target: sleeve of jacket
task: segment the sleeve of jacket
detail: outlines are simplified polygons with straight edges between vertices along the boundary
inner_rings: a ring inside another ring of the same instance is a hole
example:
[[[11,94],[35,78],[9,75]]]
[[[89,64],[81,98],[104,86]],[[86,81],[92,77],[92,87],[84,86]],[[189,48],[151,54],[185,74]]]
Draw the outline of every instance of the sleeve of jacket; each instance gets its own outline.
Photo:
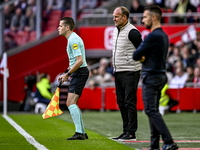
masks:
[[[152,41],[154,41],[154,37],[150,35],[149,34],[139,46],[133,54],[133,60],[136,60],[137,61],[141,59],[143,55],[144,56],[147,55],[150,51],[152,46],[153,46],[155,42]]]

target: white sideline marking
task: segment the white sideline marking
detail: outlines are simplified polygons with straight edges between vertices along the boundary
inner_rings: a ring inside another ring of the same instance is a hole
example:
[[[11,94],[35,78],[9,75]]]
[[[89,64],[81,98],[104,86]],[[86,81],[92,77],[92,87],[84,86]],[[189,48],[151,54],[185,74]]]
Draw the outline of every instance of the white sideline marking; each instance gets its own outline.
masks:
[[[25,137],[27,141],[39,150],[48,150],[47,148],[39,143],[29,134],[20,126],[15,122],[8,116],[6,115],[2,115],[4,119],[8,121],[19,133]]]

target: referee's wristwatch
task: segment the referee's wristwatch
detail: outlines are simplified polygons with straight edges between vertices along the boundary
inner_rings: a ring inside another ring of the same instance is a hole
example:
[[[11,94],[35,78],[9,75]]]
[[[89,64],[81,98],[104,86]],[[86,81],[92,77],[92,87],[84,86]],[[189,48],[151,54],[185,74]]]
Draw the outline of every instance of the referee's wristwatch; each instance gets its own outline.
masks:
[[[72,74],[69,72],[67,72],[67,75],[70,76]]]

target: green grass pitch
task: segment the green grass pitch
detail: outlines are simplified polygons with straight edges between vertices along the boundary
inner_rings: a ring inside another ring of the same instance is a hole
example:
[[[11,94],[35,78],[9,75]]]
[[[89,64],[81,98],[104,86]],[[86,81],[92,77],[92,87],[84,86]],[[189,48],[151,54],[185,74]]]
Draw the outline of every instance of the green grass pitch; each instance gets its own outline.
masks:
[[[46,119],[42,119],[41,114],[15,114],[10,113],[9,116],[28,133],[35,138],[36,141],[43,145],[50,150],[117,150],[123,150],[145,148],[149,146],[149,142],[131,143],[119,143],[115,141],[109,139],[109,137],[117,136],[122,133],[122,123],[121,116],[119,111],[108,111],[104,112],[94,111],[82,111],[83,120],[86,130],[86,131],[89,136],[89,140],[73,141],[67,141],[67,138],[72,136],[74,134],[75,130],[71,117],[68,111],[64,111],[62,115]],[[200,148],[200,142],[183,142],[186,140],[200,140],[200,113],[195,114],[191,112],[183,112],[178,114],[176,113],[171,113],[167,114],[163,117],[175,141],[183,141],[178,143],[180,148]],[[28,143],[24,137],[20,134],[1,116],[0,119],[0,150],[35,150],[36,148],[32,145]],[[137,141],[150,141],[150,131],[147,116],[143,113],[139,111],[138,114],[138,129],[136,133]],[[162,143],[159,145],[162,146]]]

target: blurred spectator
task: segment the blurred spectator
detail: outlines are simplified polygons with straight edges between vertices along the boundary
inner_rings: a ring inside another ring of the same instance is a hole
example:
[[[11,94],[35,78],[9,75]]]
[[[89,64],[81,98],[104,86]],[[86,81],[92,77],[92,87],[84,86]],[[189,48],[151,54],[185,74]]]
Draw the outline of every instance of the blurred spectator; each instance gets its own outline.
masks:
[[[33,101],[35,95],[34,91],[33,93],[36,82],[36,76],[32,74],[29,75],[24,77],[24,80],[26,84],[24,87],[25,96],[23,102],[20,106],[19,111],[30,111],[33,107],[34,109],[35,104],[34,99]]]
[[[166,62],[166,71],[167,79],[168,79],[167,83],[171,83],[170,82],[173,77],[173,72],[172,74],[173,69],[171,64],[168,62]]]
[[[171,111],[171,108],[179,103],[177,102],[179,101],[170,98],[168,94],[166,92],[169,86],[167,85],[169,84],[165,84],[165,85],[162,90],[161,93],[161,97],[159,101],[159,111],[161,115],[163,115],[167,112],[165,111]]]
[[[168,50],[168,56],[166,57],[170,57],[173,53],[174,45],[174,43],[170,43]]]
[[[199,56],[196,60],[196,62],[194,66],[196,67],[200,67],[200,58]]]
[[[188,83],[192,83],[194,78],[194,70],[192,66],[188,66],[186,69],[187,73],[188,76],[186,80],[186,85]],[[189,86],[190,88],[190,85],[187,85],[187,88]]]
[[[24,22],[25,18],[23,14],[22,15],[22,11],[21,8],[17,8],[15,12],[15,15],[12,17],[11,22],[11,30],[14,31],[14,32],[23,30],[24,26]]]
[[[196,34],[196,38],[192,43],[191,53],[196,56],[196,59],[200,53],[200,31],[197,31]]]
[[[196,9],[196,13],[197,11],[199,14],[200,10],[200,0],[190,0],[192,5],[194,5]],[[200,17],[198,16],[194,16],[194,20],[195,24],[196,22],[200,22]]]
[[[195,67],[194,70],[194,76],[193,83],[194,83],[198,84],[194,86],[198,86],[199,88],[200,84],[200,68],[199,67]]]
[[[27,8],[24,23],[25,21],[24,25],[24,27],[25,25],[24,30],[28,32],[35,30],[35,29],[36,23],[35,25],[36,20],[35,22],[36,19],[33,13],[33,10],[31,8]]]
[[[34,0],[28,0],[28,4],[27,9],[31,9],[35,17],[36,11],[36,1]],[[27,11],[27,10],[26,9],[26,11]]]
[[[178,62],[177,60],[174,66],[174,73],[175,73],[177,68],[183,69],[184,71],[184,68],[182,60],[178,60]]]
[[[27,6],[28,6],[27,1],[28,0],[21,0],[20,1],[16,1],[14,2],[15,8],[15,9],[20,8],[21,8],[22,14],[25,15]]]
[[[132,4],[130,9],[129,12],[132,13],[143,13],[144,7],[140,4],[139,0],[132,0]],[[131,23],[136,24],[137,23],[139,18],[134,16],[131,18]],[[141,18],[140,21],[141,23]]]
[[[176,68],[176,71],[175,69],[176,74],[172,79],[169,85],[169,88],[177,88],[175,89],[179,88],[183,88],[187,79],[187,72],[186,74],[182,68]]]
[[[180,0],[165,0],[165,5],[166,7],[172,9],[173,11],[175,7]]]
[[[114,71],[112,59],[113,60],[111,57],[110,62],[106,68],[106,72],[110,73],[113,77],[114,75]]]
[[[63,6],[64,2],[64,0],[47,0],[47,11],[56,10],[61,10]]]
[[[61,9],[62,9],[62,17],[64,13],[66,10],[72,9],[71,8],[71,0],[64,0],[64,3]]]
[[[180,48],[176,46],[176,47],[173,48],[173,55],[172,53],[170,57],[169,55],[168,62],[173,65],[171,66],[174,66],[177,61],[180,60],[181,60],[180,52]]]
[[[112,82],[113,80],[112,75],[111,74],[106,72],[105,67],[101,66],[98,68],[98,75],[94,78],[96,79],[94,79],[97,84],[101,85],[103,83],[108,82]]]
[[[165,0],[154,0],[154,4],[159,6],[159,7],[163,8],[167,7],[165,5]]]
[[[196,23],[200,22],[200,20],[198,16],[193,16],[192,14],[193,12],[197,12],[197,10],[195,7],[194,10],[189,9],[188,12],[190,15],[191,16],[187,16],[187,22],[190,23]]]
[[[195,57],[194,56],[190,54],[189,47],[186,45],[184,45],[181,49],[182,56],[182,60],[184,68],[185,70],[187,67],[188,66],[193,66],[195,62]]]
[[[5,28],[4,33],[6,33],[10,31],[11,20],[13,15],[11,12],[11,8],[10,5],[6,5],[4,8],[5,22]]]
[[[199,4],[196,8],[197,8],[197,12],[200,12],[200,1]]]
[[[103,57],[104,58],[101,58],[99,62],[99,66],[101,66],[105,68],[108,66],[109,62],[109,60],[108,59]]]
[[[146,6],[151,5],[155,4],[154,3],[154,0],[146,0]]]
[[[79,0],[78,9],[78,16],[80,16],[80,15],[83,11],[85,9],[92,9],[96,8],[97,4],[97,0]]]
[[[35,99],[37,103],[43,103],[47,105],[48,105],[53,95],[53,93],[51,93],[50,77],[48,74],[44,73],[42,74],[41,75],[40,80],[36,85]]]
[[[107,72],[113,75],[113,69],[112,62],[112,58],[110,63],[109,64],[109,59],[105,58],[101,58],[99,62],[100,64],[99,63],[100,68],[101,66],[105,68],[106,72]]]
[[[169,101],[170,98],[169,97],[166,93],[166,91],[168,88],[168,84],[165,84],[165,85],[161,91],[161,96],[159,102],[159,111],[161,115],[164,115],[166,110],[168,110],[168,105],[167,105]]]
[[[198,6],[200,3],[200,1],[198,0],[190,0],[190,2],[194,7],[198,7]]]
[[[9,33],[7,34],[6,34],[4,39],[5,41],[4,40],[5,46],[5,51],[6,51],[17,46],[17,43],[15,41],[13,36]]]
[[[196,12],[196,8],[192,5],[191,4],[189,0],[179,0],[181,1],[177,3],[174,9],[174,13],[175,12],[181,15],[179,16],[181,17],[176,17],[175,20],[176,23],[182,23],[184,22],[184,18],[183,14],[187,12]],[[191,22],[192,17],[188,18],[187,17],[188,22]]]
[[[91,90],[94,90],[96,86],[97,88],[98,85],[95,81],[95,76],[96,76],[93,72],[93,70],[90,70],[89,72],[89,76],[87,81],[86,84],[87,87],[90,87]]]

